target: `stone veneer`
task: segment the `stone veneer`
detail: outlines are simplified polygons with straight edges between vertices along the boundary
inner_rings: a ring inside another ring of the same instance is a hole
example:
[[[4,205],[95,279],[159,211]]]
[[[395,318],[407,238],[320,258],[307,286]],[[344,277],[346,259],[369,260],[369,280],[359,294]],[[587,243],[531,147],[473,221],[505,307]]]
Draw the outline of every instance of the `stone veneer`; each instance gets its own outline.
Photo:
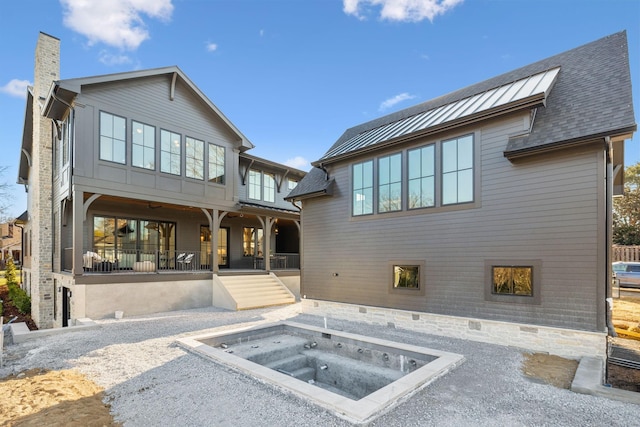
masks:
[[[580,358],[586,356],[606,359],[607,334],[534,325],[513,323],[481,319],[450,316],[385,308],[307,299],[302,299],[302,312],[308,314],[404,329],[429,334],[516,347],[536,352],[542,352],[570,358]]]

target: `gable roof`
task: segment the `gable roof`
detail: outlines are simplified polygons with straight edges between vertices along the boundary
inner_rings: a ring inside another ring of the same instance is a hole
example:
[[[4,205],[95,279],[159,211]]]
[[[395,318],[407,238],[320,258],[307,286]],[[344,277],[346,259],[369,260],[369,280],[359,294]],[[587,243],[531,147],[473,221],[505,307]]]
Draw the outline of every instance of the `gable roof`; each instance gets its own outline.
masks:
[[[631,94],[631,84],[626,33],[623,31],[579,47],[417,105],[348,129],[314,165],[327,164],[402,141],[426,135],[518,109],[539,107],[530,133],[509,139],[504,155],[510,158],[575,143],[580,140],[627,134],[636,130]],[[536,88],[522,91],[522,97],[507,98],[482,109],[475,100],[524,87],[536,77],[544,78],[555,72],[555,78]]]
[[[186,75],[179,67],[174,66],[143,70],[87,77],[61,80],[53,82],[42,113],[47,117],[60,120],[64,119],[67,110],[75,98],[82,90],[83,86],[143,78],[161,75],[171,75],[172,79],[169,96],[173,96],[177,79],[183,81],[189,89],[207,105],[215,115],[217,115],[238,138],[240,142],[240,150],[244,151],[255,147],[218,108]]]

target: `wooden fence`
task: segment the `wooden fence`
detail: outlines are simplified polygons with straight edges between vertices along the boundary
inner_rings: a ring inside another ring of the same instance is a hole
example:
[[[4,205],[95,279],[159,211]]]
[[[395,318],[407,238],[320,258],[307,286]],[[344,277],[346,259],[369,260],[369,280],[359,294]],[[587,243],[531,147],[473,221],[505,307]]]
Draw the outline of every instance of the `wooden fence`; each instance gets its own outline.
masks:
[[[621,261],[625,261],[640,262],[640,246],[620,246],[614,245],[612,248],[612,262]]]

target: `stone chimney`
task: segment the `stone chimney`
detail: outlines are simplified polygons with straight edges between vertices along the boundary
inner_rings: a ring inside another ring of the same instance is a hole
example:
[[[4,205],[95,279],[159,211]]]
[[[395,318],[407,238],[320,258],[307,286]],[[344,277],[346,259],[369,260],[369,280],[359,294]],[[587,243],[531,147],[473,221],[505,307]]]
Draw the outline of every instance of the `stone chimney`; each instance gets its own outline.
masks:
[[[31,270],[28,275],[27,289],[31,290],[31,306],[32,317],[40,329],[52,328],[54,324],[54,306],[55,292],[52,274],[53,235],[52,224],[52,163],[54,126],[51,120],[42,116],[42,108],[51,87],[52,82],[59,79],[60,69],[60,40],[41,32],[36,44],[33,93],[33,129],[32,164],[29,176],[29,189],[28,206],[30,230],[29,242],[31,247]]]

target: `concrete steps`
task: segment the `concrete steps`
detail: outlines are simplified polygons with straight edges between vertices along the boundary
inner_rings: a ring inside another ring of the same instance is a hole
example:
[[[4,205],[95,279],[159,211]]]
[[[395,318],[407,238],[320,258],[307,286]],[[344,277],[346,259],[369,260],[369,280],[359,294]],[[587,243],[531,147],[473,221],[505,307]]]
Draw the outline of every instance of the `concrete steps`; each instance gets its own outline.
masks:
[[[295,303],[295,297],[283,283],[273,274],[255,275],[218,276],[217,280],[223,286],[227,293],[235,303],[235,310],[243,310]]]

